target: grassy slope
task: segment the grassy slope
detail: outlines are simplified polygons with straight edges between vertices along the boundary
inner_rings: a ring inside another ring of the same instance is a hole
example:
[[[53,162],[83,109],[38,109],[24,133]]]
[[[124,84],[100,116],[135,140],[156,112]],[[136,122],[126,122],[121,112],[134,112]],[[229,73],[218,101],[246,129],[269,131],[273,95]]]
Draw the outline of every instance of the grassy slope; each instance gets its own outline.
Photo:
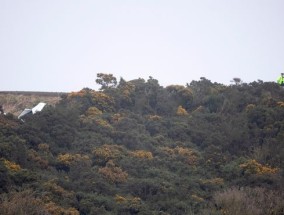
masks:
[[[31,108],[40,102],[44,102],[48,104],[49,105],[54,105],[59,102],[61,98],[60,96],[65,93],[49,92],[36,92],[16,91],[8,91],[4,92],[0,92],[0,105],[2,105],[5,112],[7,113],[11,113],[15,115],[17,115],[23,110],[26,108]]]

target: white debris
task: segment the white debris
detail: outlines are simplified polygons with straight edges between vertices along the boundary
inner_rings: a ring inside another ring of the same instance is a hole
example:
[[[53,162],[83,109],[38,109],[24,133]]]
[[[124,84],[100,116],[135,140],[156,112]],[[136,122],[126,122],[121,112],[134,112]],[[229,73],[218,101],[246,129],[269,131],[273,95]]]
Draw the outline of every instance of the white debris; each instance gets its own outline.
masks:
[[[27,108],[18,116],[18,120],[19,119],[24,116],[31,113],[34,114],[37,112],[39,112],[43,109],[46,104],[47,103],[40,102],[40,103],[36,105],[36,106],[31,109],[27,109]]]

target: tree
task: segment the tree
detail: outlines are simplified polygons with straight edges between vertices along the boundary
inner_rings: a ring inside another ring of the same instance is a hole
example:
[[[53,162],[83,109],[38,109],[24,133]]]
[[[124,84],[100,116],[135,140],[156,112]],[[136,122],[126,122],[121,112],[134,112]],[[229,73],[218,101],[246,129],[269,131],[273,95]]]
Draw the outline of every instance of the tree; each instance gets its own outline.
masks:
[[[234,77],[236,78],[232,78],[234,79],[230,81],[233,82],[236,84],[234,85],[238,85],[242,84],[242,80],[240,78]]]
[[[113,74],[109,74],[99,73],[97,75],[96,83],[100,85],[101,85],[101,86],[100,90],[104,90],[106,89],[113,88],[117,85],[117,81],[116,77],[113,76]]]

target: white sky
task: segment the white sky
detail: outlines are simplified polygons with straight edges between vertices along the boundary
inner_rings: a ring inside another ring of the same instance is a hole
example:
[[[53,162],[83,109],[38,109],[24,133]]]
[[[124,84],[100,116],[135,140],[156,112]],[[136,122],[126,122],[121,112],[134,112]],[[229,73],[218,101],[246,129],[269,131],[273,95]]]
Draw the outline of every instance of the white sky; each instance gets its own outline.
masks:
[[[179,84],[183,85],[204,76],[213,82],[229,84],[233,77],[238,77],[248,83],[259,79],[265,81],[275,81],[284,69],[284,0],[0,0],[0,90],[49,91],[76,91],[86,87],[97,89],[95,82],[97,73],[113,73],[119,81],[121,76],[127,81],[141,77],[147,80],[149,75],[158,80],[161,85]]]

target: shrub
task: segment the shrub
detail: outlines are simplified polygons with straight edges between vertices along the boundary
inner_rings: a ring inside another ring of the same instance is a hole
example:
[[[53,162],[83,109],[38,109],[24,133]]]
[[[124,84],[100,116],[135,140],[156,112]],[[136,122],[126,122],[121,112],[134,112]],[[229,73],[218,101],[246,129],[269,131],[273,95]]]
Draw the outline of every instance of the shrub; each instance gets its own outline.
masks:
[[[216,207],[215,210],[219,211],[223,214],[238,215],[272,215],[283,214],[284,208],[283,197],[283,193],[258,187],[256,188],[246,188],[238,189],[235,187],[229,189],[215,193],[213,197],[214,202]]]
[[[48,211],[45,209],[44,204],[40,198],[35,197],[33,192],[30,190],[24,190],[26,191],[16,192],[12,192],[7,195],[2,195],[0,201],[0,214],[11,215],[28,215],[26,214],[33,215],[49,215]]]

